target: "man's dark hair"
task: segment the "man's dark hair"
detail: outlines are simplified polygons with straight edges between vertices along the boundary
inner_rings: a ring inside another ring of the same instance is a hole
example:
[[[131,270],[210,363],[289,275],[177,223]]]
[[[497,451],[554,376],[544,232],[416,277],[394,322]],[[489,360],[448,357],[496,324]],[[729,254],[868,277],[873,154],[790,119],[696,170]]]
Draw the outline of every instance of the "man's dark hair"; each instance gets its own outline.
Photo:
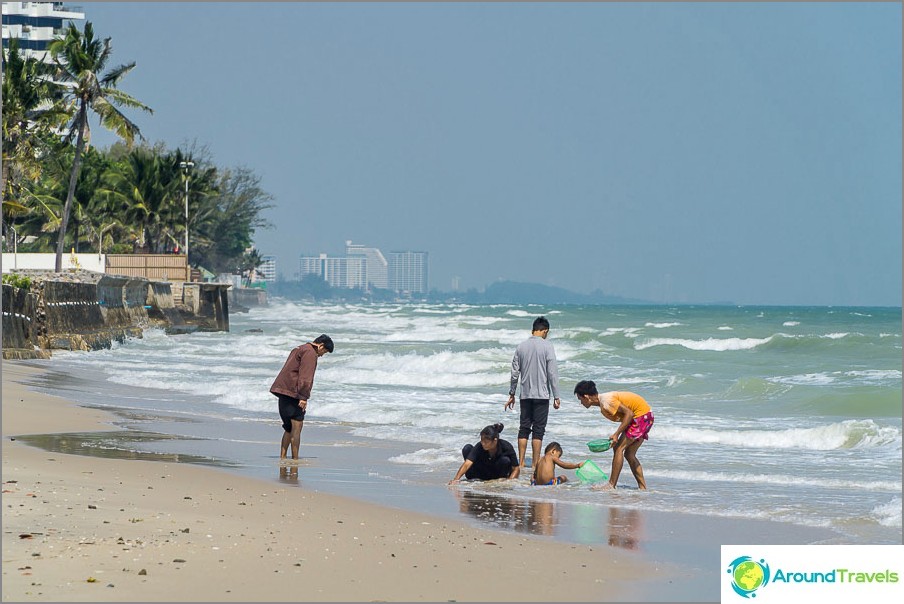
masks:
[[[595,383],[591,380],[584,380],[577,383],[574,389],[574,394],[578,396],[589,395],[594,395],[598,394],[597,388]]]
[[[550,326],[549,322],[544,316],[540,316],[534,320],[532,330],[537,331],[549,330]]]
[[[332,353],[334,349],[334,344],[332,339],[326,334],[322,334],[315,339],[313,343],[318,344],[322,344],[329,353]]]

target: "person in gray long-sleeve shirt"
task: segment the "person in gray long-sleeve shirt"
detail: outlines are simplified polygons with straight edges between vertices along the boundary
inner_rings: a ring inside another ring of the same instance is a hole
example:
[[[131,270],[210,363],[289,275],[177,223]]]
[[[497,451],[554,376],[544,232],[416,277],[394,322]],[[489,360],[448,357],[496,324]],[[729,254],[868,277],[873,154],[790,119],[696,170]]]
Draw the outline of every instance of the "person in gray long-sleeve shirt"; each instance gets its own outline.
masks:
[[[542,442],[548,418],[550,396],[554,399],[554,408],[559,410],[560,402],[558,382],[557,362],[553,345],[546,340],[550,326],[547,319],[542,316],[534,320],[531,337],[517,346],[512,362],[511,381],[509,396],[504,409],[513,409],[515,400],[515,396],[519,382],[521,386],[520,403],[520,422],[518,440],[520,467],[523,469],[528,436],[532,434],[531,446],[533,455],[532,464],[540,459]]]

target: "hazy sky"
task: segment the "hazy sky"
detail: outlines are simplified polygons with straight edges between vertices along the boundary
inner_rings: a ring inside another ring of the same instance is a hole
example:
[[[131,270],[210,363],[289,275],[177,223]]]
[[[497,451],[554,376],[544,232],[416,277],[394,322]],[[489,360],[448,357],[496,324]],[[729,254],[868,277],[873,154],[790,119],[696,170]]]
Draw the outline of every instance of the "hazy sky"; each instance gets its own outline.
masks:
[[[499,279],[539,282],[585,292],[598,288],[609,294],[675,302],[731,301],[742,304],[901,305],[902,285],[902,4],[766,3],[383,4],[79,2],[100,36],[113,38],[113,63],[138,62],[120,86],[155,109],[154,116],[133,114],[148,140],[174,147],[193,141],[208,146],[218,166],[250,166],[278,205],[266,215],[276,228],[256,234],[257,248],[278,257],[279,272],[292,279],[300,254],[343,254],[345,239],[389,250],[429,251],[432,287],[448,291],[457,275],[462,289],[481,288]],[[96,131],[94,142],[104,147],[113,139]]]

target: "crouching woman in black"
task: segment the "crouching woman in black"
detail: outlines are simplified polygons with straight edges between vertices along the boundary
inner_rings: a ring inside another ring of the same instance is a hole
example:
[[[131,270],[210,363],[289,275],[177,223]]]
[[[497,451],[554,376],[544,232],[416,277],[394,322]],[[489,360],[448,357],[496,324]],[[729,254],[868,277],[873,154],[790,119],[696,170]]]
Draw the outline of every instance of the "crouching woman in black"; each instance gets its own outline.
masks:
[[[480,442],[476,445],[467,444],[462,450],[462,454],[465,460],[449,484],[457,483],[463,476],[469,479],[491,480],[503,478],[514,479],[519,476],[520,469],[517,455],[514,448],[510,442],[499,438],[499,434],[503,429],[502,422],[486,427],[480,432]]]

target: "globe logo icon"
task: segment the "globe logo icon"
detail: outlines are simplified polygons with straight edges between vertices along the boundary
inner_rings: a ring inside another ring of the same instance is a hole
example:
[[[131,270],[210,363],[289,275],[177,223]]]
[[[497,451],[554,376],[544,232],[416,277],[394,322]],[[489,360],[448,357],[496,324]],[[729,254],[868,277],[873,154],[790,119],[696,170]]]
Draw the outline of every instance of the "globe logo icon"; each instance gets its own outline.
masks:
[[[763,560],[756,561],[748,556],[741,556],[732,561],[726,572],[731,576],[733,590],[739,595],[745,598],[751,598],[756,597],[755,591],[764,586],[769,582],[770,576],[770,570],[768,564]]]

